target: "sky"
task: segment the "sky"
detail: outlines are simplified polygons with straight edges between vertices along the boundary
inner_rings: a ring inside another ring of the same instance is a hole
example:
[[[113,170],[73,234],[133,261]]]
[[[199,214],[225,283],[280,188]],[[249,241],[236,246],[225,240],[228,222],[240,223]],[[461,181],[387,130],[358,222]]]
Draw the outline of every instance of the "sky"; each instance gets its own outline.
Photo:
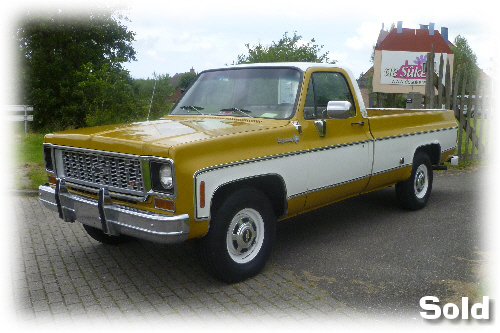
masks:
[[[465,37],[478,57],[478,65],[489,73],[493,67],[493,34],[489,32],[489,22],[484,15],[472,14],[462,9],[454,9],[447,6],[436,6],[428,13],[417,2],[389,1],[341,1],[308,1],[264,1],[258,0],[241,2],[218,0],[203,1],[197,0],[166,1],[161,4],[145,1],[134,1],[122,2],[129,7],[124,12],[131,21],[123,23],[136,34],[134,46],[137,52],[137,61],[125,66],[135,78],[151,77],[153,73],[170,74],[188,72],[192,67],[196,72],[233,63],[239,54],[247,54],[246,44],[254,45],[258,43],[269,45],[274,41],[279,41],[286,31],[290,36],[296,31],[306,43],[314,39],[317,45],[324,45],[321,54],[328,52],[331,59],[350,68],[357,77],[371,68],[370,57],[383,23],[386,29],[402,20],[404,28],[419,28],[419,24],[435,23],[436,30],[440,31],[442,27],[448,27],[451,42],[458,35]]]
[[[296,31],[305,44],[315,38],[316,45],[324,45],[321,54],[328,52],[331,59],[350,68],[357,77],[371,67],[370,58],[372,50],[383,24],[387,30],[392,24],[402,20],[404,28],[419,28],[419,24],[434,23],[437,31],[448,26],[450,41],[458,35],[465,37],[477,56],[479,66],[488,73],[492,73],[493,39],[492,27],[496,21],[489,19],[484,0],[475,1],[475,10],[471,12],[458,5],[434,4],[430,11],[424,2],[396,1],[347,1],[313,0],[304,1],[288,0],[257,0],[241,2],[224,0],[193,0],[171,1],[145,0],[83,1],[77,0],[70,3],[72,9],[98,4],[110,4],[121,7],[128,20],[121,21],[128,29],[136,33],[133,46],[137,53],[137,60],[124,65],[135,79],[152,77],[153,73],[173,75],[186,72],[192,68],[197,72],[234,63],[240,54],[247,54],[246,44],[254,45],[258,43],[268,45],[282,38],[286,31],[290,37]],[[10,19],[29,10],[45,9],[51,7],[68,8],[68,1],[52,0],[39,1],[23,0],[6,4]]]

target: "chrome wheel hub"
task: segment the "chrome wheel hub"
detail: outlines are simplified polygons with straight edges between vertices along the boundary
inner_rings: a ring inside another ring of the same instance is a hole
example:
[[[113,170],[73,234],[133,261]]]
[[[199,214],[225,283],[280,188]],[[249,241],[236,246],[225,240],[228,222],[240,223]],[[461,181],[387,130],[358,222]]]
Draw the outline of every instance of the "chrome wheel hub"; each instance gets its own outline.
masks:
[[[255,222],[248,217],[244,217],[238,222],[236,224],[234,232],[232,235],[233,245],[237,251],[241,252],[245,252],[251,247],[255,240],[256,230]]]
[[[414,186],[415,195],[420,199],[424,197],[426,195],[428,187],[428,171],[426,166],[422,164],[418,168],[415,175]]]
[[[248,208],[244,209],[234,216],[229,227],[226,239],[227,243],[227,249],[230,256],[235,262],[244,263],[251,261],[258,253],[262,245],[263,241],[264,224],[261,215],[255,210]]]

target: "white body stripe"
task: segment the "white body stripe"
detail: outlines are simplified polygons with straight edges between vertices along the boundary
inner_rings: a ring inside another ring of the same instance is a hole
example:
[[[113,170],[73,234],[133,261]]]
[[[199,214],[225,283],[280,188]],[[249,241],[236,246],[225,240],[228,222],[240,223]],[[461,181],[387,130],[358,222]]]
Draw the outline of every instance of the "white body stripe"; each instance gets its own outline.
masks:
[[[195,189],[195,219],[200,220],[208,219],[210,215],[210,200],[217,189],[226,184],[239,180],[264,175],[278,175],[283,179],[287,194],[287,199],[310,192],[340,185],[399,168],[412,164],[413,154],[419,146],[440,143],[442,152],[456,148],[455,135],[450,135],[450,130],[456,133],[456,128],[438,130],[363,141],[349,144],[303,151],[224,165],[216,166],[200,170],[194,175]],[[199,182],[205,181],[206,206],[202,208],[200,204]],[[403,156],[404,164],[399,162]]]
[[[372,167],[372,152],[373,140],[367,140],[353,144],[337,146],[312,153],[307,159],[307,170],[303,171],[308,173],[309,179],[307,191],[314,191],[339,185],[365,178],[370,176]]]
[[[441,147],[441,152],[447,151],[456,147],[455,136],[456,128],[446,129],[402,135],[377,139],[375,143],[373,170],[374,175],[389,171],[399,167],[410,165],[412,164],[414,153],[418,147],[433,144],[439,144]],[[400,164],[400,158],[404,158],[403,164]],[[450,135],[450,129],[454,135]]]

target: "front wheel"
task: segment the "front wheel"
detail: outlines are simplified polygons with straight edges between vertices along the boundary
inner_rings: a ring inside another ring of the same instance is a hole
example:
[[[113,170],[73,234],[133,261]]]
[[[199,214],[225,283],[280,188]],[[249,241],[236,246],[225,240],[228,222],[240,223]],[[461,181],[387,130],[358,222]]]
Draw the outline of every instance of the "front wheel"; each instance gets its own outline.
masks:
[[[432,188],[433,178],[432,164],[427,154],[423,152],[417,152],[414,157],[413,162],[412,170],[410,178],[397,184],[396,185],[396,196],[400,207],[404,209],[413,210],[417,210],[423,208],[426,204],[430,196]]]
[[[227,198],[212,216],[208,233],[198,241],[198,251],[203,265],[206,271],[217,279],[230,283],[239,282],[255,275],[261,271],[269,258],[275,237],[276,227],[274,212],[268,199],[261,191],[251,188],[245,188],[237,191]]]

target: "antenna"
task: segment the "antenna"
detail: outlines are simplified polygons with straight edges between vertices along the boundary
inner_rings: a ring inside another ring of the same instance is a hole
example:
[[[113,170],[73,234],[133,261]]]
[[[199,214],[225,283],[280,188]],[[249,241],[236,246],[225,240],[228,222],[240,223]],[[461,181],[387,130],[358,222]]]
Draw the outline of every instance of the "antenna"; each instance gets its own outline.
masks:
[[[153,72],[154,80],[154,87],[150,103],[149,111],[148,112],[147,121],[149,121],[149,118],[152,105],[155,92],[156,84],[156,76],[155,72]]]

